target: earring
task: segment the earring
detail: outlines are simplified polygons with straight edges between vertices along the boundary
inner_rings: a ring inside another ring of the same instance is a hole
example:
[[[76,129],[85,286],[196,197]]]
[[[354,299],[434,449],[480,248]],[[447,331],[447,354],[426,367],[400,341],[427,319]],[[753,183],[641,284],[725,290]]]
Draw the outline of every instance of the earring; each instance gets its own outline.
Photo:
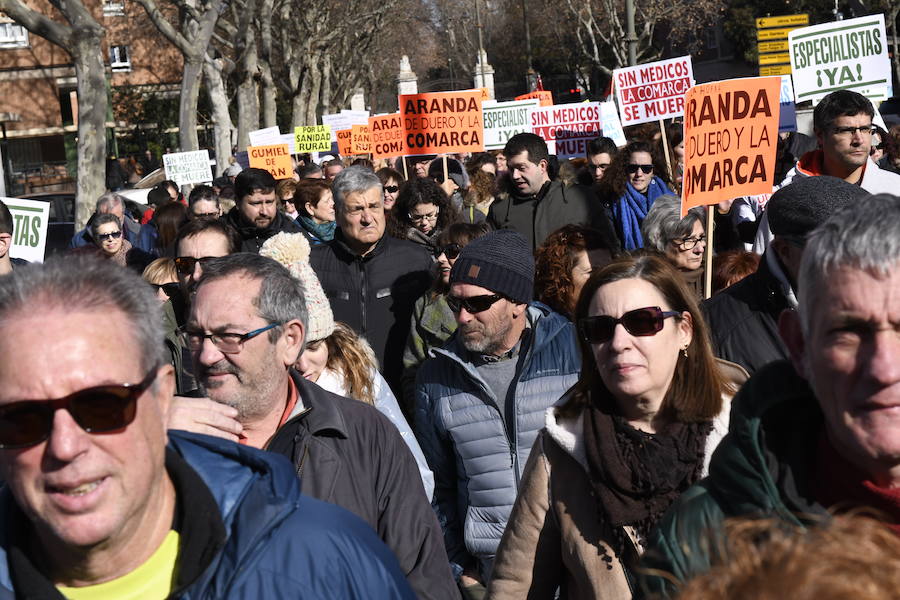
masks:
[[[682,353],[685,359],[689,358],[688,357],[688,353],[687,350],[688,346],[687,345],[683,348],[682,349]]]

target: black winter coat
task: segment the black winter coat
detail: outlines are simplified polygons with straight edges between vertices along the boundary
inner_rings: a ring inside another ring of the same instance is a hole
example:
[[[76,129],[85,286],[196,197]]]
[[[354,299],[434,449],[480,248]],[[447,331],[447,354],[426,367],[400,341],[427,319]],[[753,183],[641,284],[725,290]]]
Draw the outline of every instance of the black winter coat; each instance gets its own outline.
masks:
[[[435,514],[426,496],[415,460],[393,423],[373,406],[328,392],[292,371],[291,375],[298,389],[303,409],[276,432],[267,449],[285,456],[293,462],[301,482],[301,490],[304,495],[335,504],[352,512],[368,523],[396,556],[407,579],[419,599],[446,599],[459,597],[444,547],[442,533]]]
[[[269,226],[265,228],[259,228],[254,225],[247,225],[243,218],[237,206],[235,206],[222,218],[225,222],[239,232],[242,241],[241,252],[257,253],[266,240],[280,232],[293,233],[303,233],[301,227],[292,219],[278,211]]]
[[[312,248],[310,262],[328,297],[335,320],[344,322],[367,340],[376,354],[384,377],[399,397],[399,384],[403,369],[402,356],[410,328],[411,316],[416,300],[428,290],[431,284],[432,259],[422,246],[385,235],[367,255],[359,256],[346,245],[342,232],[337,229],[333,241]]]
[[[762,257],[757,271],[700,304],[708,321],[716,356],[741,365],[751,374],[770,362],[789,358],[787,349],[778,332],[778,319],[781,312],[790,307],[779,282],[772,274],[767,265],[766,256]]]

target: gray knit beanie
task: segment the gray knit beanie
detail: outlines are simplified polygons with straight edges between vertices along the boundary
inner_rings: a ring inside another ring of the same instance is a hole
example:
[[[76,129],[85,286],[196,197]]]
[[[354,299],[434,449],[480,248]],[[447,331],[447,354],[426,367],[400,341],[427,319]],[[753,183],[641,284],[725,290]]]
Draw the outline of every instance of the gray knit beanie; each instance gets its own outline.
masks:
[[[450,283],[466,283],[482,287],[500,294],[517,303],[530,303],[533,297],[534,259],[530,246],[522,235],[512,230],[502,229],[474,239],[463,249],[453,265],[450,276]]]
[[[766,206],[770,228],[774,236],[802,240],[835,212],[843,207],[861,202],[872,196],[865,190],[836,177],[824,176],[797,177],[789,184],[781,188],[773,194]]]

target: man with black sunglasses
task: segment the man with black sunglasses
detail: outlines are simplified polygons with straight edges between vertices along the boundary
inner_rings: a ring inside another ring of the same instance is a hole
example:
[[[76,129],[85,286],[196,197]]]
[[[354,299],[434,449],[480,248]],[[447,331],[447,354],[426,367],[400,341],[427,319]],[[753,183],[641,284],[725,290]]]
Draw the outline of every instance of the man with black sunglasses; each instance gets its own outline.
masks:
[[[537,434],[544,423],[544,414],[578,378],[580,360],[573,324],[544,305],[533,301],[534,260],[527,239],[512,230],[500,230],[475,239],[463,248],[451,270],[448,302],[459,326],[451,339],[418,369],[416,384],[416,430],[424,453],[435,475],[434,505],[442,525],[447,552],[462,589],[472,594],[486,585],[494,555],[515,498],[519,480]]]
[[[0,491],[0,596],[26,598],[102,597],[133,598],[243,598],[334,597],[337,589],[344,597],[414,598],[394,558],[366,524],[342,509],[302,496],[292,466],[280,457],[205,436],[165,430],[174,384],[172,367],[166,363],[160,306],[150,287],[128,271],[87,256],[69,257],[16,271],[0,280],[0,477],[6,484]]]

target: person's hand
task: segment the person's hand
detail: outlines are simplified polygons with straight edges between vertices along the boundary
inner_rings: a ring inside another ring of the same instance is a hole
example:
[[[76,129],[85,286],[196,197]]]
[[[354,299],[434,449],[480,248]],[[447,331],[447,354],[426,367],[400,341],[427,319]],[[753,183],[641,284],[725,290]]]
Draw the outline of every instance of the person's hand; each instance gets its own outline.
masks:
[[[168,429],[178,429],[215,436],[233,441],[238,441],[238,436],[243,430],[241,423],[237,419],[238,413],[237,409],[206,398],[196,398],[175,396],[170,409],[167,425]]]
[[[446,193],[448,197],[452,196],[455,191],[460,187],[448,176],[443,182],[439,184],[442,190]]]
[[[469,587],[477,585],[482,585],[482,582],[478,574],[477,568],[466,568],[460,578],[460,584],[464,587]]]
[[[733,203],[735,199],[733,198],[731,199],[725,200],[717,204],[717,209],[720,214],[727,214],[730,210]]]

